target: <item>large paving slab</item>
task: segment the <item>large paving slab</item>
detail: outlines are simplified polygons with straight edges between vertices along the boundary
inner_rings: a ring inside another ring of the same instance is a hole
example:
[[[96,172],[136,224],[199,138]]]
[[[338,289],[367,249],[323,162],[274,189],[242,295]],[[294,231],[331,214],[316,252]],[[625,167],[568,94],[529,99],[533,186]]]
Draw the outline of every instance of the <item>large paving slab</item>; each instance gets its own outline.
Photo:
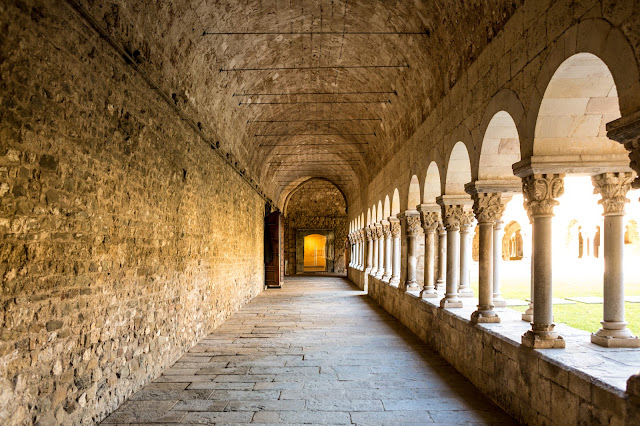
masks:
[[[104,420],[103,424],[163,424],[180,423],[203,424],[444,424],[517,424],[514,420],[486,398],[468,381],[401,324],[345,279],[332,277],[296,277],[287,279],[282,289],[267,290],[230,318],[213,333],[202,340],[160,377],[132,396],[116,411]]]

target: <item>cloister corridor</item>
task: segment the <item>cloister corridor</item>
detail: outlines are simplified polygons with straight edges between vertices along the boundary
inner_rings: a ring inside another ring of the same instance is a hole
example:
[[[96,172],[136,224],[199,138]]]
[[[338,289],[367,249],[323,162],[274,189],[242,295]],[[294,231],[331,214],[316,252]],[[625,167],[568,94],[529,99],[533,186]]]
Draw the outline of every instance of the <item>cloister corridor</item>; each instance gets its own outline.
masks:
[[[451,366],[349,281],[338,277],[287,277],[282,289],[265,291],[236,313],[211,334],[200,341],[158,378],[133,395],[116,411],[104,420],[102,424],[178,423],[380,424],[517,424]]]

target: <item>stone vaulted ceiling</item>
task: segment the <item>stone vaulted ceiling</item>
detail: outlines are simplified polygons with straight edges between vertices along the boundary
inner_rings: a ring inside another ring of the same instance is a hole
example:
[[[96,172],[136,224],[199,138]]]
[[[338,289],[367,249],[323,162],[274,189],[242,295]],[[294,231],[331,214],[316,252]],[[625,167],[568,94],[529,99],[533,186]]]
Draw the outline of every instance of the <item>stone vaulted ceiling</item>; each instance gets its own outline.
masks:
[[[301,180],[311,177],[323,177],[332,180],[350,197],[358,193],[376,171],[415,130],[512,14],[520,1],[446,0],[413,1],[335,0],[266,0],[136,1],[96,2],[88,0],[85,6],[114,35],[120,37],[147,72],[173,92],[176,104],[196,116],[205,130],[214,133],[224,151],[229,152],[276,201]]]

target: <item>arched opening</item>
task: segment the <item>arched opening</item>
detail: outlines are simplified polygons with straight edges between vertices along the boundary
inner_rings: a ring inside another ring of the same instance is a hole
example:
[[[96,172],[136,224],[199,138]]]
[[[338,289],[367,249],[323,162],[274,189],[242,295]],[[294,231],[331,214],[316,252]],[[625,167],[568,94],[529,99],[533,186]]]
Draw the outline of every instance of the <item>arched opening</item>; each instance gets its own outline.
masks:
[[[395,217],[396,215],[400,213],[400,199],[398,190],[397,187],[394,191],[391,206],[391,216]]]
[[[421,204],[420,195],[420,186],[419,181],[417,176],[413,175],[410,182],[408,194],[408,199],[407,210],[416,210],[417,206]]]
[[[460,195],[469,196],[465,191],[464,184],[471,182],[471,169],[469,155],[466,147],[463,142],[457,142],[452,149],[447,168],[445,183],[445,195]]]
[[[284,234],[285,270],[287,275],[309,272],[317,272],[346,273],[346,263],[347,253],[350,249],[348,238],[348,233],[357,230],[359,217],[350,221],[347,217],[347,205],[342,191],[331,182],[325,179],[311,179],[298,186],[289,196],[285,205],[285,214],[283,222]],[[311,271],[306,269],[306,237],[316,234],[323,236],[326,240],[322,254],[324,258],[324,266],[315,265],[314,268],[324,268],[323,270]]]
[[[385,198],[383,210],[383,215],[382,220],[387,220],[389,217],[391,213],[390,206],[390,201],[388,195],[384,197]]]
[[[504,233],[501,244],[502,246],[502,259],[506,261],[519,261],[523,259],[524,255],[524,239],[522,226],[516,221],[510,221],[504,228]]]
[[[423,197],[424,203],[435,203],[437,197],[441,195],[441,187],[440,172],[438,166],[433,160],[429,165],[425,179],[424,192]]]
[[[516,126],[511,116],[506,111],[499,111],[491,119],[486,129],[482,144],[479,162],[478,180],[508,179],[519,180],[513,174],[512,165],[520,160],[520,145],[518,133]]]
[[[304,237],[304,272],[326,272],[326,246],[327,240],[326,236],[317,234],[312,234]]]
[[[619,101],[616,86],[612,75],[606,64],[595,55],[588,53],[578,53],[565,60],[554,73],[545,91],[541,102],[535,127],[535,135],[533,149],[533,156],[570,156],[576,171],[580,172],[580,163],[615,161],[620,159],[623,166],[627,162],[626,151],[622,145],[607,138],[605,124],[620,117]]]

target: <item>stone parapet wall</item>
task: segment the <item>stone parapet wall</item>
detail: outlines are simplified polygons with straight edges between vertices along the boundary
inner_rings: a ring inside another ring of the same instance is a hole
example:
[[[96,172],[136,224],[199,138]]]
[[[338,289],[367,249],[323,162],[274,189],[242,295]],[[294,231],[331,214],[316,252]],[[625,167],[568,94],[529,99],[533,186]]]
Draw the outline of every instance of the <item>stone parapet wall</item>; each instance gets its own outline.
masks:
[[[434,349],[493,401],[519,421],[526,424],[556,424],[560,425],[579,424],[634,424],[638,412],[637,399],[628,398],[624,391],[600,382],[580,372],[551,360],[543,352],[522,348],[519,343],[484,326],[475,326],[451,310],[442,309],[410,293],[404,292],[379,280],[368,276],[368,293],[375,301]],[[350,274],[363,275],[363,272],[350,270]],[[580,356],[575,351],[566,356]]]
[[[64,2],[9,2],[0,6],[0,21],[5,35],[0,45],[0,79],[2,87],[0,126],[0,424],[89,424],[101,420],[134,392],[161,373],[198,341],[261,291],[263,284],[263,199],[209,147],[139,75]]]

